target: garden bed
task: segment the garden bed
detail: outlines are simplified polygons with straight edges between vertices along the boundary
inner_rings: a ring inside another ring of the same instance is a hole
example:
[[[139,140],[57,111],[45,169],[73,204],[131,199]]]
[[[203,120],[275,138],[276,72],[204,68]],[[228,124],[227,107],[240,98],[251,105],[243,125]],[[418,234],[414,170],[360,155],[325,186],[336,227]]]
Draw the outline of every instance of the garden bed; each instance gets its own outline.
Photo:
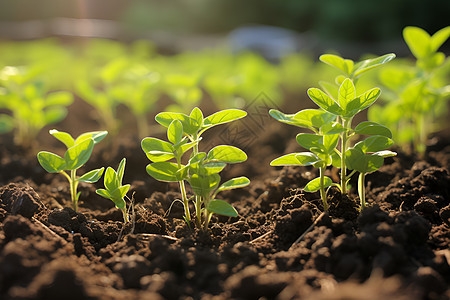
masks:
[[[324,215],[319,193],[303,193],[301,188],[317,174],[313,167],[269,167],[270,161],[280,155],[297,150],[298,146],[293,139],[297,131],[267,117],[253,139],[235,139],[229,143],[244,148],[250,160],[225,170],[224,179],[246,174],[252,181],[250,187],[222,193],[222,197],[234,206],[239,213],[237,218],[214,217],[208,233],[190,229],[182,219],[183,208],[176,203],[168,213],[172,201],[180,196],[176,185],[158,182],[146,174],[145,167],[148,161],[140,146],[140,139],[131,134],[108,140],[96,149],[85,169],[118,164],[122,157],[128,158],[124,181],[129,184],[136,203],[134,224],[127,224],[118,240],[122,227],[122,215],[112,202],[97,195],[94,190],[101,185],[80,184],[81,193],[79,213],[71,210],[69,185],[63,176],[46,173],[39,165],[34,154],[12,146],[11,135],[2,136],[0,188],[0,299],[174,299],[191,297],[195,299],[258,299],[262,297],[285,299],[448,299],[450,295],[450,252],[448,248],[450,237],[450,138],[445,131],[435,135],[424,159],[398,151],[398,156],[386,159],[385,165],[366,177],[368,208],[359,215],[357,194],[353,189],[348,198],[332,188],[329,194],[330,212]],[[85,103],[76,100],[60,128],[80,132],[96,123],[85,112]],[[61,152],[57,143],[44,138],[42,144]],[[224,128],[211,130],[211,137],[220,135]],[[328,169],[328,175],[338,182],[338,174]],[[240,122],[245,129],[252,125]]]

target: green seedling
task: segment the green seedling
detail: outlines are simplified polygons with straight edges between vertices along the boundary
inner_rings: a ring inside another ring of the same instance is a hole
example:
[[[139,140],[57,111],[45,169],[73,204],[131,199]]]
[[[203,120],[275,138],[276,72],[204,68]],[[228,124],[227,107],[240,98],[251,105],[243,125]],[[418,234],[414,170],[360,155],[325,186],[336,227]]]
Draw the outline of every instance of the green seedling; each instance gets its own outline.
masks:
[[[184,219],[190,225],[191,219],[189,208],[189,200],[186,193],[185,180],[189,183],[194,193],[195,218],[197,226],[205,230],[208,226],[211,215],[215,213],[227,216],[236,216],[237,212],[226,202],[215,198],[218,192],[228,189],[242,187],[249,184],[249,180],[243,177],[234,178],[219,186],[220,178],[218,174],[229,163],[238,163],[246,160],[247,156],[243,151],[235,147],[224,145],[215,147],[207,153],[199,152],[198,147],[202,135],[206,130],[218,125],[227,123],[244,117],[248,113],[237,109],[225,109],[204,118],[200,109],[195,107],[189,115],[181,113],[163,112],[154,117],[158,123],[167,128],[167,134],[168,142],[154,138],[146,138],[142,140],[142,148],[151,162],[146,169],[149,175],[158,180],[168,182],[179,182],[182,200],[175,200],[180,201],[184,207]],[[182,157],[190,151],[190,158],[187,164],[183,164]],[[176,162],[169,162],[172,158]]]
[[[285,114],[277,110],[273,109],[269,112],[272,117],[281,122],[307,129],[312,130],[315,134],[303,133],[298,134],[296,138],[297,143],[311,152],[305,152],[293,153],[285,155],[273,160],[269,165],[276,166],[307,166],[311,165],[319,169],[319,177],[312,180],[305,186],[304,190],[308,192],[315,192],[319,190],[324,209],[328,210],[327,196],[326,189],[333,185],[332,179],[324,175],[326,167],[332,164],[333,159],[339,138],[340,131],[344,130],[340,124],[335,122],[336,116],[323,110],[315,109],[306,109],[294,114]]]
[[[394,142],[389,138],[384,136],[371,136],[364,140],[359,142],[351,149],[347,150],[345,157],[348,168],[359,172],[358,183],[358,192],[360,200],[361,210],[362,210],[366,207],[365,194],[365,176],[379,169],[384,164],[384,158],[393,156],[397,153],[387,150]]]
[[[314,134],[306,133],[299,133],[296,139],[299,144],[311,152],[290,153],[270,162],[274,166],[299,165],[310,165],[319,168],[319,177],[309,182],[304,190],[310,192],[320,191],[322,201],[324,209],[328,209],[326,188],[337,186],[343,194],[347,193],[349,179],[358,170],[348,167],[346,158],[348,151],[353,150],[350,146],[350,138],[355,135],[371,135],[377,137],[377,141],[381,138],[389,139],[393,136],[388,128],[375,122],[364,121],[352,129],[352,121],[355,115],[373,104],[377,99],[382,91],[378,88],[372,88],[358,95],[354,81],[364,72],[393,59],[396,55],[390,54],[360,62],[356,64],[352,61],[335,55],[326,54],[319,57],[322,61],[335,67],[344,74],[336,78],[337,87],[328,83],[322,83],[325,91],[317,88],[310,88],[307,93],[311,100],[322,109],[307,109],[294,114],[285,114],[276,110],[270,110],[270,115],[281,122],[312,130]],[[331,178],[324,176],[325,168],[332,165],[341,169],[340,184],[333,183]],[[372,172],[372,169],[366,169],[362,173]],[[347,169],[354,170],[347,175]],[[337,146],[340,140],[340,152]],[[373,154],[374,157],[382,154]],[[361,178],[364,182],[364,174]],[[365,197],[361,200],[365,203]]]
[[[11,114],[0,114],[0,133],[6,133],[15,130],[14,140],[16,144],[28,147],[32,147],[37,135],[45,126],[56,123],[64,119],[67,114],[67,108],[73,101],[73,97],[71,93],[64,91],[48,92],[49,88],[43,82],[33,79],[33,75],[24,68],[20,68],[8,66],[4,68],[0,71],[0,90],[0,108],[6,108]]]
[[[384,107],[377,107],[369,110],[369,119],[382,123],[394,129],[395,137],[401,145],[406,146],[411,143],[413,149],[423,156],[425,152],[428,136],[438,128],[436,124],[442,115],[447,112],[447,102],[450,97],[450,85],[448,85],[448,66],[449,62],[444,53],[437,51],[450,37],[450,26],[443,28],[431,36],[421,28],[409,26],[404,29],[403,34],[404,39],[410,50],[416,59],[414,67],[404,62],[392,66],[380,72],[380,80],[387,90]],[[442,74],[444,70],[447,63],[447,74]]]
[[[128,221],[127,207],[124,199],[131,185],[122,185],[122,182],[124,174],[126,160],[127,159],[123,158],[118,167],[116,172],[112,167],[108,167],[105,173],[104,180],[104,185],[105,189],[97,189],[96,192],[97,194],[114,202],[116,208],[120,209],[122,213],[123,217],[124,223],[127,223]]]
[[[340,187],[343,194],[347,193],[347,183],[349,178],[345,161],[345,154],[348,148],[351,135],[355,133],[351,128],[353,119],[356,114],[369,107],[376,101],[382,91],[378,88],[373,88],[358,95],[354,81],[357,81],[363,73],[388,62],[395,58],[395,54],[389,54],[355,63],[351,60],[342,58],[336,55],[326,54],[319,57],[321,61],[334,67],[341,71],[343,74],[336,77],[335,81],[338,86],[324,82],[320,83],[325,91],[317,88],[310,88],[307,93],[311,100],[324,110],[330,112],[338,117],[338,121],[344,129],[340,134],[340,158],[341,178]],[[382,128],[376,126],[370,128]]]
[[[90,171],[79,177],[76,174],[77,170],[85,164],[89,159],[92,153],[95,144],[103,140],[108,133],[107,131],[98,131],[83,133],[75,139],[68,133],[53,129],[48,132],[64,144],[67,148],[63,158],[62,157],[50,152],[42,151],[37,154],[38,161],[45,170],[50,173],[59,173],[65,176],[69,180],[72,205],[74,211],[78,211],[78,202],[80,194],[77,190],[79,182],[96,183],[101,177],[105,168],[97,169]],[[66,172],[66,171],[70,171],[70,175]]]

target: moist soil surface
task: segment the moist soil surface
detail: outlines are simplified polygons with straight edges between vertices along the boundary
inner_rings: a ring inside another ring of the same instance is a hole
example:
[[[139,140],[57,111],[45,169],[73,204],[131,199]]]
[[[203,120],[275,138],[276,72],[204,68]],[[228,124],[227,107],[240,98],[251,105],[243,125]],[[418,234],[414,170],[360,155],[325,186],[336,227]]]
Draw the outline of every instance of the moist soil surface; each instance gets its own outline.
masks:
[[[317,170],[309,167],[269,167],[270,160],[283,154],[300,150],[295,141],[296,128],[266,119],[250,144],[248,139],[235,139],[229,143],[245,149],[249,157],[247,162],[226,167],[222,179],[245,175],[253,181],[249,187],[221,193],[221,198],[233,204],[239,213],[237,218],[213,217],[208,233],[188,227],[182,218],[182,206],[176,203],[169,212],[172,201],[181,197],[176,185],[158,182],[146,174],[145,167],[149,162],[140,148],[140,138],[133,136],[133,128],[99,144],[90,160],[80,173],[102,166],[117,166],[123,156],[127,158],[124,182],[132,184],[128,195],[134,198],[134,222],[123,226],[122,215],[112,202],[99,196],[94,191],[103,184],[80,184],[80,205],[77,213],[71,207],[68,181],[60,174],[47,174],[38,164],[34,151],[14,146],[10,135],[1,136],[0,212],[0,299],[313,299],[450,299],[450,174],[450,136],[443,132],[432,137],[424,159],[395,149],[399,156],[387,159],[383,167],[366,177],[368,207],[360,213],[357,192],[352,188],[348,197],[333,189],[329,191],[330,211],[324,214],[318,193],[304,193],[301,188],[317,175]],[[96,122],[81,113],[86,108],[78,101],[78,109],[57,128],[77,134],[94,128]],[[49,150],[60,154],[65,150],[45,132],[39,138],[39,150]],[[209,137],[213,141],[225,131],[215,128]],[[338,172],[330,168],[327,175],[338,181]]]

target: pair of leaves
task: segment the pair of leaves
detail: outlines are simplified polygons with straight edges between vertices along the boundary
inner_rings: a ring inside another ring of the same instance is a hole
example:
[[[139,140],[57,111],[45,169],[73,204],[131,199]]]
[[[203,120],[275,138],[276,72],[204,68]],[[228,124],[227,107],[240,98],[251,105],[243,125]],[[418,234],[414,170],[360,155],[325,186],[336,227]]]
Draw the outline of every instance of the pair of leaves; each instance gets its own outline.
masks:
[[[417,59],[422,59],[434,54],[444,43],[450,36],[450,25],[438,31],[432,36],[431,36],[424,30],[418,27],[409,26],[404,28],[403,33],[403,37],[409,48],[413,54]]]
[[[167,127],[171,124],[173,120],[178,120],[182,123],[183,127],[185,133],[189,135],[194,135],[196,134],[201,135],[205,130],[217,125],[228,123],[232,121],[240,119],[246,116],[248,114],[246,112],[238,109],[228,109],[222,110],[211,115],[205,118],[204,119],[203,114],[199,108],[195,107],[191,112],[189,116],[185,114],[181,113],[169,112],[163,112],[156,115],[155,120],[163,126]]]
[[[347,77],[351,78],[355,78],[363,73],[388,62],[395,58],[395,54],[392,53],[370,59],[364,60],[355,64],[352,60],[343,58],[337,55],[327,54],[321,55],[319,59],[323,62],[336,68],[344,73]]]
[[[126,161],[124,157],[118,167],[117,171],[110,167],[108,167],[105,173],[104,182],[105,189],[97,189],[96,193],[105,198],[112,200],[117,208],[122,209],[126,209],[126,204],[124,198],[130,187],[129,184],[122,186],[122,182],[123,178]]]
[[[40,164],[47,172],[53,173],[60,172],[64,170],[76,170],[85,164],[89,159],[92,153],[94,145],[103,139],[107,135],[106,131],[89,132],[81,135],[75,140],[67,133],[54,130],[50,130],[50,134],[54,136],[59,140],[65,144],[68,149],[65,153],[63,158],[53,153],[45,151],[39,152],[37,156]]]
[[[312,101],[324,110],[337,116],[341,116],[345,118],[351,118],[359,112],[371,106],[377,99],[381,93],[380,88],[372,88],[356,98],[356,89],[351,79],[347,78],[342,83],[339,88],[338,100],[335,100],[323,91],[317,88],[310,88],[307,92]]]
[[[162,161],[162,159],[173,158],[166,151],[161,154],[156,154],[151,151],[147,152],[147,156],[152,160],[156,158],[160,160],[148,165],[146,169],[148,174],[154,178],[161,181],[172,182],[180,181],[187,178],[187,168],[195,171],[191,173],[199,173],[202,175],[209,175],[218,173],[224,168],[227,163],[237,163],[245,161],[248,158],[245,152],[236,147],[225,145],[219,145],[210,150],[208,154],[204,153],[199,153],[189,161],[189,164],[185,166],[177,163]],[[147,146],[151,143],[160,143],[149,137],[144,144],[143,140],[143,148],[148,149]],[[169,146],[166,144],[158,144],[160,145]]]

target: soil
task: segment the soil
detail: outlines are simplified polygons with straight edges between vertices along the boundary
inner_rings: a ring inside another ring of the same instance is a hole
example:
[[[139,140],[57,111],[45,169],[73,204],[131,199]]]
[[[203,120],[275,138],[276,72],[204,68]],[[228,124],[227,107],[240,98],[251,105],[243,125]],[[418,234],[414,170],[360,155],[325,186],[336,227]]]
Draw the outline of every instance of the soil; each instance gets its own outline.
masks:
[[[116,168],[122,157],[127,158],[124,182],[131,183],[130,196],[135,195],[135,222],[122,228],[122,215],[112,202],[95,194],[95,189],[103,184],[80,184],[81,198],[79,213],[71,210],[69,186],[64,176],[46,173],[38,164],[34,152],[14,146],[10,135],[1,136],[0,209],[0,299],[318,299],[422,299],[439,300],[450,299],[450,169],[450,137],[444,131],[432,138],[424,160],[396,149],[398,156],[387,159],[382,169],[366,177],[368,208],[360,213],[355,190],[345,197],[333,189],[329,191],[330,211],[324,215],[319,195],[303,192],[301,188],[317,174],[316,170],[309,167],[273,168],[268,163],[274,158],[288,152],[298,151],[294,138],[297,129],[267,119],[251,144],[248,139],[235,139],[231,144],[245,149],[249,157],[247,163],[226,167],[223,179],[245,175],[253,181],[249,187],[222,193],[222,198],[233,204],[239,213],[237,218],[214,217],[209,231],[205,233],[187,226],[182,219],[182,207],[176,204],[168,211],[172,201],[180,196],[176,185],[157,182],[145,173],[145,167],[148,161],[140,148],[140,139],[130,134],[123,134],[98,145],[84,170],[111,165]],[[76,100],[67,119],[56,128],[76,133],[98,129],[90,116],[82,113],[86,105]],[[64,150],[44,132],[40,138],[39,148],[60,153]],[[209,137],[219,136],[223,129],[215,129]],[[337,180],[338,173],[330,169],[327,174]],[[240,125],[249,130],[249,125]]]

